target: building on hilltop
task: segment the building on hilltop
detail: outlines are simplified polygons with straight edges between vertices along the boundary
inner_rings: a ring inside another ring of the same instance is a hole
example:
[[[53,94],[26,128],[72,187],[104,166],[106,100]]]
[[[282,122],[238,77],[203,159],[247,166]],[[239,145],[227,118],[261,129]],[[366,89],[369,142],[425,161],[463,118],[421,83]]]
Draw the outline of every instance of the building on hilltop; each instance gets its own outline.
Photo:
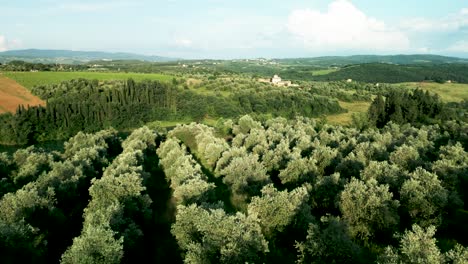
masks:
[[[274,75],[272,78],[268,79],[264,79],[262,78],[257,80],[260,82],[269,83],[276,86],[287,86],[285,87],[292,86],[296,86],[298,85],[293,85],[291,81],[283,81],[278,75]]]
[[[274,75],[273,78],[270,79],[270,82],[273,84],[278,84],[282,82],[282,80],[278,75]]]

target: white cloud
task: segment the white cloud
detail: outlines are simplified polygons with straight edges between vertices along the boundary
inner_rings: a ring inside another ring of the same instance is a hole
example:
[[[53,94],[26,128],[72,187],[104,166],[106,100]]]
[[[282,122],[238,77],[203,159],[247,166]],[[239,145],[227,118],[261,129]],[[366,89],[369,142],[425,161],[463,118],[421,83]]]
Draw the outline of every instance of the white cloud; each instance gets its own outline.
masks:
[[[416,49],[417,54],[418,53],[422,53],[426,54],[431,53],[432,50],[430,48],[426,47],[423,47]]]
[[[0,35],[0,52],[9,50],[15,48],[17,48],[21,46],[21,42],[18,40],[10,40],[5,37],[6,36]]]
[[[7,42],[5,37],[1,35],[0,36],[0,52],[5,51],[8,49],[7,46]]]
[[[135,3],[130,1],[117,1],[115,2],[111,2],[89,3],[64,3],[59,5],[58,8],[62,10],[74,12],[91,12],[106,11],[115,9],[119,8],[123,8],[130,7],[135,5]]]
[[[347,0],[336,0],[328,6],[328,10],[323,13],[317,10],[306,9],[293,11],[290,15],[287,27],[294,36],[303,42],[306,47],[314,49],[329,50],[338,49],[359,50],[390,51],[407,50],[409,47],[409,39],[405,34],[395,29],[391,29],[383,22],[368,16]]]
[[[447,51],[451,52],[455,52],[468,53],[468,41],[466,40],[462,40],[457,42],[456,42],[447,49]]]
[[[176,46],[183,47],[191,47],[193,43],[192,40],[185,38],[177,38],[175,41]]]
[[[468,26],[468,8],[462,8],[458,13],[449,15],[441,18],[435,19],[430,19],[419,17],[406,20],[401,23],[400,27],[404,30],[416,32],[433,32],[437,31],[442,32],[451,32],[456,31],[463,27]]]

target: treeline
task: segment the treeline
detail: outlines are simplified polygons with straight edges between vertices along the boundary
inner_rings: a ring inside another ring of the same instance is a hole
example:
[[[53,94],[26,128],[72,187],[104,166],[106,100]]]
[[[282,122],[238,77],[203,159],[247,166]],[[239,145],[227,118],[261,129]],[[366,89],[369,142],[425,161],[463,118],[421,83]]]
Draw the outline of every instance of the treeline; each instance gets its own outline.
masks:
[[[375,94],[385,92],[392,88],[387,84],[373,84],[354,82],[349,83],[344,81],[320,82],[298,81],[294,84],[300,85],[294,89],[305,91],[314,95],[318,95],[337,99],[341,101],[351,102],[354,101],[371,101]],[[270,89],[273,87],[271,84],[261,83],[256,78],[252,79],[231,77],[231,78],[208,79],[192,85],[194,89],[202,88],[221,94],[225,91],[229,93],[247,89],[253,89],[257,88]]]
[[[210,94],[205,94],[182,88],[174,84],[161,83],[156,81],[145,81],[137,83],[131,80],[125,82],[103,83],[82,79],[55,85],[32,88],[33,93],[47,100],[47,107],[28,107],[20,106],[15,114],[6,114],[0,115],[0,141],[5,144],[29,144],[46,140],[65,139],[80,131],[91,132],[106,128],[110,126],[120,129],[126,129],[138,127],[148,122],[158,120],[191,120],[200,121],[207,117],[217,118],[222,117],[230,118],[249,113],[253,114],[292,117],[297,115],[310,116],[319,116],[323,114],[344,112],[335,99],[293,89],[275,88],[266,89],[258,88],[237,91],[227,96],[217,96]]]
[[[448,80],[461,83],[468,83],[468,64],[451,64],[421,65],[400,65],[373,63],[370,64],[365,64],[351,65],[343,68],[338,71],[319,76],[314,76],[310,79],[318,81],[335,81],[351,79],[355,81],[373,83],[391,83],[410,82],[433,81],[444,83]]]
[[[0,70],[5,71],[18,71],[22,72],[27,71],[80,71],[87,70],[89,67],[85,65],[71,64],[64,64],[66,65],[58,64],[51,64],[35,63],[31,63],[23,61],[15,60],[17,61],[11,61],[2,65],[0,63]]]
[[[159,263],[445,263],[466,263],[468,259],[468,212],[468,163],[466,122],[447,121],[443,126],[435,125],[416,127],[391,123],[380,129],[362,130],[321,124],[312,119],[298,117],[294,119],[276,118],[262,123],[245,115],[235,122],[227,120],[215,128],[194,123],[178,126],[163,136],[145,127],[136,130],[123,141],[113,129],[92,134],[80,133],[66,143],[64,152],[45,152],[34,148],[19,150],[14,155],[0,154],[2,196],[0,200],[0,251],[3,263],[47,263],[60,261],[64,263],[133,263],[148,260]]]
[[[448,120],[467,120],[467,114],[466,101],[459,103],[443,104],[437,94],[431,94],[427,91],[416,89],[412,91],[393,89],[385,93],[385,98],[380,94],[374,99],[368,111],[368,117],[371,124],[380,128],[384,126],[390,121],[394,123],[401,124],[409,123],[414,124],[427,124],[441,122]]]

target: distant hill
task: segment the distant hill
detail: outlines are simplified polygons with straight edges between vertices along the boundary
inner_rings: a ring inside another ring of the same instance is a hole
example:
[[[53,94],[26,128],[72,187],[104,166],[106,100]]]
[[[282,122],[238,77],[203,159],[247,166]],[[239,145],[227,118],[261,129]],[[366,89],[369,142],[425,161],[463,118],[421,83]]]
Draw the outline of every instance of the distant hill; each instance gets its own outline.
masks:
[[[277,61],[284,64],[297,65],[305,65],[326,67],[335,66],[341,67],[347,65],[355,64],[372,63],[404,64],[435,64],[458,63],[468,63],[468,59],[436,55],[419,54],[415,55],[364,55],[342,56],[333,56],[319,57],[307,58],[285,59],[278,59]]]
[[[129,53],[116,53],[93,51],[82,51],[60,50],[50,50],[29,49],[25,50],[15,50],[0,52],[0,62],[6,62],[16,60],[38,63],[62,63],[67,64],[80,63],[84,63],[92,61],[113,60],[133,60],[155,62],[161,62],[174,61],[178,59],[158,56],[151,56]]]
[[[312,76],[310,79],[318,81],[337,81],[351,79],[355,81],[375,83],[383,82],[388,83],[411,82],[416,82],[428,80],[443,82],[450,80],[461,83],[468,83],[468,64],[459,63],[443,64],[417,65],[398,65],[378,63],[369,63],[367,64],[362,64],[346,66],[339,70],[325,75]]]

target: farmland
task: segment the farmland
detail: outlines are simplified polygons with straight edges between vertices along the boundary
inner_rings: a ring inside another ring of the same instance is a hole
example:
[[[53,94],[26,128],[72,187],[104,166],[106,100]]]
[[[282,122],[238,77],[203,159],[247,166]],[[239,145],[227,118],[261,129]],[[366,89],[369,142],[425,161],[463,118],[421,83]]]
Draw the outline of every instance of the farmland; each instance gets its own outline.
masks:
[[[353,114],[361,113],[365,113],[367,112],[370,105],[370,102],[363,102],[359,101],[353,102],[344,102],[340,101],[339,103],[341,107],[347,110],[348,110],[348,112],[339,114],[331,115],[327,116],[327,122],[334,125],[348,125],[351,123]]]
[[[316,70],[312,71],[313,76],[325,75],[338,71],[337,69],[323,69],[321,70]]]
[[[443,83],[443,84],[432,82],[422,82],[418,83],[403,83],[402,86],[406,88],[419,88],[439,95],[443,101],[448,102],[459,102],[463,100],[468,100],[468,84],[450,83]]]
[[[0,113],[11,112],[15,112],[19,105],[28,105],[32,106],[41,105],[45,105],[45,102],[41,100],[37,97],[33,95],[25,88],[13,80],[6,77],[0,74]]]
[[[3,74],[29,89],[37,85],[43,85],[56,84],[65,81],[82,78],[87,79],[95,79],[103,81],[108,80],[125,80],[131,78],[137,81],[145,80],[146,79],[151,80],[168,81],[172,80],[173,76],[162,74],[154,74],[132,73],[107,72],[103,73],[93,72],[4,72]]]

